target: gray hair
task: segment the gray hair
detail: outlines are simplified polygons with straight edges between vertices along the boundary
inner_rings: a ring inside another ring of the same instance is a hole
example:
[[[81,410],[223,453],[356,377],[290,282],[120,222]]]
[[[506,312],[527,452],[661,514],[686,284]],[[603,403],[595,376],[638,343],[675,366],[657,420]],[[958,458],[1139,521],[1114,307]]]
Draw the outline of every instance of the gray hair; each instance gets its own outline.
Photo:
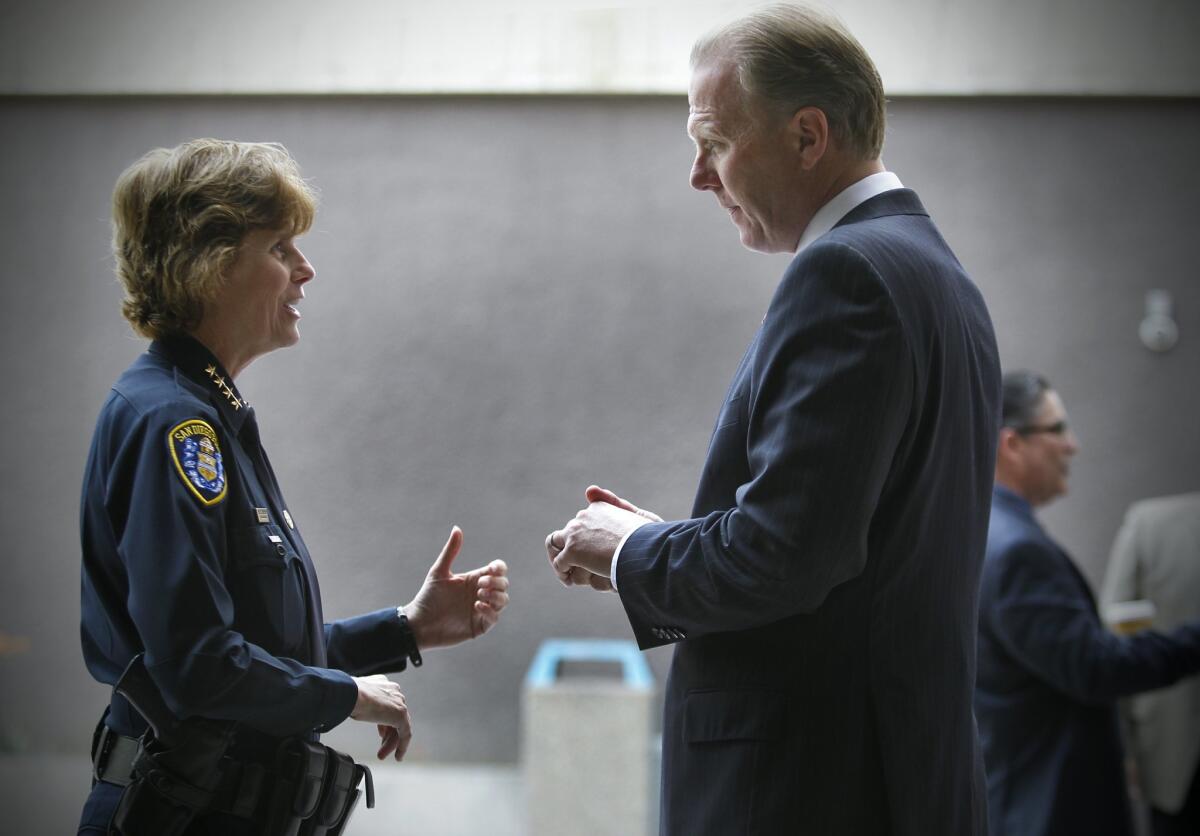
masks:
[[[1052,387],[1044,376],[1025,370],[1008,372],[1002,378],[1002,426],[1018,430],[1032,426],[1038,412],[1042,405],[1045,394]]]
[[[747,93],[789,116],[801,107],[812,106],[824,112],[833,137],[841,147],[857,153],[863,159],[878,159],[883,145],[886,117],[882,82],[874,63],[859,42],[835,19],[803,6],[783,4],[765,7],[720,28],[696,41],[691,54],[692,68],[726,59],[735,65],[741,86]]]

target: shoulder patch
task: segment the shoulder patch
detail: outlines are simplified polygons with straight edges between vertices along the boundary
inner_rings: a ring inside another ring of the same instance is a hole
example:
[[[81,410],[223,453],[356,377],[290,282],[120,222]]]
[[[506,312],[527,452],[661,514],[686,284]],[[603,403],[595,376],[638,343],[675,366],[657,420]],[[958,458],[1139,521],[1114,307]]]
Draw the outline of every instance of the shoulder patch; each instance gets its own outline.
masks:
[[[227,485],[223,460],[215,430],[202,419],[190,419],[177,425],[168,432],[168,443],[177,471],[192,494],[206,506],[216,505],[225,497]]]

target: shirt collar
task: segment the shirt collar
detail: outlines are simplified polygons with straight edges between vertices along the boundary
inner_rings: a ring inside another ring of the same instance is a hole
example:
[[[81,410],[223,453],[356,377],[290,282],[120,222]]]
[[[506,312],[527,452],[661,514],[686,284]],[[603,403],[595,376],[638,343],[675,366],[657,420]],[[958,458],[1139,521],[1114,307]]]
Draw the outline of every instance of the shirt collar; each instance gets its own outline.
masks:
[[[996,481],[993,486],[993,490],[994,498],[1029,517],[1033,518],[1033,509],[1030,503],[1014,491]]]
[[[805,229],[799,241],[796,251],[798,253],[828,232],[843,218],[860,204],[877,195],[887,191],[904,188],[898,177],[889,170],[869,175],[845,188],[817,211]]]
[[[237,431],[250,411],[249,404],[237,389],[232,378],[209,349],[190,335],[174,335],[155,339],[150,346],[149,351],[164,357],[191,381],[199,386],[216,406],[230,426]]]

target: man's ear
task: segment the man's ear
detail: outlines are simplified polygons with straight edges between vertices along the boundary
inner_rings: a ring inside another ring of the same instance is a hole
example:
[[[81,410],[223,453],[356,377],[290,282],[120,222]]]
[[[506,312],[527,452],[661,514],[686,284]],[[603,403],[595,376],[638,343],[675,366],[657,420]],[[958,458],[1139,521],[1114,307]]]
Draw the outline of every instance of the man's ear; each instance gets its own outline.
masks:
[[[998,461],[1012,461],[1014,457],[1018,455],[1018,448],[1022,441],[1022,437],[1013,429],[1009,427],[1001,427],[998,437],[997,456]]]
[[[801,169],[810,170],[823,158],[829,145],[830,139],[828,120],[822,110],[808,105],[796,111],[789,121],[787,128],[791,145],[799,154]]]

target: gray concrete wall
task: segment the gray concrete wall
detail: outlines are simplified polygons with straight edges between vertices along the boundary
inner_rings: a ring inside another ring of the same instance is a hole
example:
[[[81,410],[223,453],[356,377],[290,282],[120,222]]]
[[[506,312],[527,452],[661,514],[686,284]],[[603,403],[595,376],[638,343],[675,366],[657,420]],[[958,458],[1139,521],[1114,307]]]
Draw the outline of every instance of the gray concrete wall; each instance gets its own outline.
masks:
[[[327,615],[335,617],[408,600],[454,522],[466,529],[462,567],[503,556],[513,569],[513,605],[496,632],[468,646],[430,653],[424,668],[401,676],[417,724],[412,756],[419,759],[507,761],[517,757],[519,682],[544,636],[629,636],[617,598],[560,588],[546,566],[542,537],[576,511],[588,482],[599,482],[668,517],[686,514],[719,399],[786,261],[743,251],[724,213],[685,184],[690,158],[683,98],[382,98],[0,99],[0,288],[0,363],[6,407],[1,415],[0,624],[7,648],[27,651],[0,655],[1,722],[8,747],[65,751],[82,749],[107,693],[87,678],[79,653],[77,507],[80,475],[95,413],[111,381],[142,348],[121,320],[108,250],[108,194],[121,169],[148,148],[202,135],[284,141],[322,192],[323,208],[303,247],[319,270],[304,306],[301,344],[257,361],[238,382],[256,406],[274,464],[321,571]],[[1047,511],[1045,520],[1097,580],[1124,507],[1136,498],[1198,487],[1200,288],[1195,263],[1200,102],[1177,100],[894,100],[885,162],[918,191],[990,303],[1006,364],[1040,367],[1059,385],[1082,442],[1070,495]],[[1136,340],[1144,293],[1154,286],[1173,291],[1183,338],[1172,354],[1152,356]],[[366,755],[371,733],[339,729],[334,738]],[[661,676],[670,652],[658,650],[649,661]]]
[[[763,0],[444,0],[255,0],[209,0],[202,4],[153,0],[47,0],[0,5],[0,93],[67,94],[156,93],[679,93],[687,90],[689,49],[699,34],[767,3]],[[1041,94],[1200,95],[1200,54],[1193,41],[1200,24],[1200,6],[1193,0],[929,0],[813,0],[844,20],[877,62],[890,94]]]

